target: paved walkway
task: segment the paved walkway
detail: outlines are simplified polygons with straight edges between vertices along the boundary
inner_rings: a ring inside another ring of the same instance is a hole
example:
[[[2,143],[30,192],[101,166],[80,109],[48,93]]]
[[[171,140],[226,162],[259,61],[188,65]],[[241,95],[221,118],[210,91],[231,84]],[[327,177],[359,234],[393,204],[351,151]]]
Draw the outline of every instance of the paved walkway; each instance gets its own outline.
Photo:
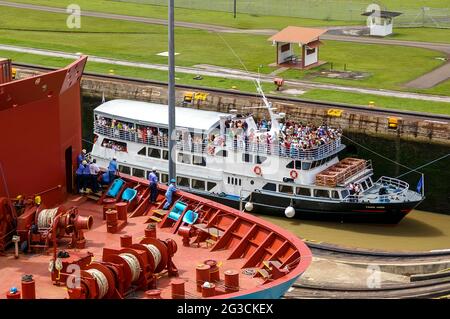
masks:
[[[384,96],[422,100],[438,102],[445,102],[450,103],[450,97],[444,96],[422,94],[387,90],[368,89],[358,88],[327,84],[322,84],[303,81],[288,80],[284,82],[291,87],[301,88],[334,90],[357,93],[370,94]],[[176,67],[176,72],[198,75],[240,80],[255,80],[260,77],[261,82],[273,83],[274,76],[254,73],[233,69],[204,65],[200,65],[196,67]],[[2,50],[46,56],[70,59],[77,59],[79,55],[56,51],[30,48],[0,44],[0,50]],[[149,69],[164,71],[168,71],[168,66],[165,65],[126,61],[94,56],[89,56],[89,61],[108,64]]]
[[[366,37],[330,34],[326,34],[320,37],[325,40],[341,41],[372,44],[395,45],[415,47],[439,51],[446,53],[450,59],[450,44],[395,40]],[[264,35],[270,36],[279,31],[276,30],[264,29],[239,29],[230,27],[207,24],[184,22],[175,22],[175,25],[179,27],[191,28],[213,32],[253,34]],[[449,65],[444,63],[444,65],[406,84],[406,87],[423,89],[430,88],[450,78]],[[167,25],[167,20],[161,19],[132,16],[81,10],[81,16],[111,19],[125,21],[137,22],[151,24]],[[56,13],[67,13],[65,8],[60,8],[36,5],[17,3],[6,1],[0,1],[0,6],[4,6],[42,11]],[[358,27],[330,27],[326,29],[340,30],[345,29],[359,28]]]

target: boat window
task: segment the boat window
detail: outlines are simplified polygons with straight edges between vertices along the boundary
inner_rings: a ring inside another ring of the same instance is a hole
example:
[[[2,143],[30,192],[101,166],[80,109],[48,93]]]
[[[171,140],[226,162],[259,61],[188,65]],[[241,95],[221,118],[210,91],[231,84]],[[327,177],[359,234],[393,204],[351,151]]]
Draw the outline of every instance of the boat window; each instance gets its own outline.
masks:
[[[230,177],[227,178],[227,183],[230,184]]]
[[[331,193],[331,197],[334,199],[339,199],[339,192],[335,190],[332,190]]]
[[[293,188],[292,186],[284,185],[280,184],[279,187],[279,192],[283,193],[292,194],[293,194]]]
[[[314,197],[316,197],[329,198],[330,196],[329,192],[328,190],[316,189],[314,191]]]
[[[164,160],[168,160],[169,154],[167,150],[163,150],[162,153],[162,157]]]
[[[182,187],[190,187],[190,185],[189,178],[183,177],[177,177],[177,184]]]
[[[119,172],[130,175],[131,174],[131,170],[130,167],[122,165],[119,165]]]
[[[205,181],[202,180],[192,179],[192,188],[195,189],[201,190],[205,190]]]
[[[241,179],[239,179],[238,182],[239,182],[239,186],[241,186]]]
[[[214,182],[207,182],[207,190],[210,191],[218,184]]]
[[[216,155],[216,156],[227,157],[227,151],[225,150],[221,150],[217,152]]]
[[[311,162],[302,162],[302,170],[309,170],[311,165]]]
[[[179,153],[178,153],[177,157],[177,161],[180,163],[191,164],[191,159],[189,154]]]
[[[146,156],[147,152],[147,151],[146,147],[143,147],[142,149],[138,151],[138,155],[141,155]]]
[[[161,182],[164,183],[168,183],[169,179],[169,178],[168,174],[162,173],[161,176]]]
[[[161,151],[160,149],[152,148],[148,148],[148,156],[150,157],[157,158],[161,158]]]
[[[369,178],[368,180],[367,178],[367,183],[369,188],[373,186],[372,180]]]
[[[268,183],[266,184],[261,188],[264,190],[272,191],[276,191],[276,184],[272,183]]]
[[[300,170],[301,169],[301,165],[302,165],[300,160],[294,160],[292,161],[286,165],[286,168],[292,169],[296,169]]]
[[[257,155],[259,156],[256,156],[256,164],[262,164],[267,158],[268,157],[261,156]]]
[[[108,148],[112,149],[116,151],[127,152],[127,144],[122,142],[120,142],[105,138],[102,142],[102,147]]]
[[[346,188],[345,190],[342,190],[341,193],[342,198],[346,198],[349,194],[349,192]]]
[[[250,154],[246,153],[243,153],[242,156],[242,161],[248,163],[249,163],[253,162],[253,158]]]
[[[206,166],[206,159],[204,157],[200,156],[198,156],[194,155],[193,158],[193,164],[196,165],[202,166]]]
[[[135,168],[133,168],[132,171],[132,175],[136,177],[145,178],[145,171],[141,169]]]
[[[311,196],[311,189],[304,187],[297,187],[296,189],[296,193],[297,195],[306,196]]]

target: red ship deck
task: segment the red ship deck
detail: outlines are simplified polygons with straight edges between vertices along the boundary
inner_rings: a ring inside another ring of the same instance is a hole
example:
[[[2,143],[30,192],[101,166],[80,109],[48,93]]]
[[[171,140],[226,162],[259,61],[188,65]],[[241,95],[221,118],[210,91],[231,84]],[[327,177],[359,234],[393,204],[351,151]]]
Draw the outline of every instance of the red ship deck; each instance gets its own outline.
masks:
[[[200,205],[210,212],[203,215],[203,221],[223,233],[216,242],[211,244],[205,239],[196,244],[192,239],[189,247],[183,246],[183,238],[175,231],[183,224],[177,223],[168,227],[162,226],[163,222],[158,223],[157,238],[161,240],[171,239],[175,241],[178,248],[173,258],[173,262],[178,269],[179,277],[168,276],[166,270],[158,274],[157,287],[161,292],[161,298],[172,298],[171,281],[175,278],[185,281],[185,298],[202,298],[202,293],[197,291],[196,267],[208,260],[216,260],[219,266],[220,280],[215,282],[217,290],[216,297],[223,298],[251,294],[297,277],[308,267],[311,260],[310,251],[301,240],[279,228],[253,216],[178,190],[173,205],[179,200],[188,202],[188,208],[193,209]],[[94,254],[94,261],[101,261],[104,248],[121,249],[120,238],[124,235],[132,236],[133,243],[137,243],[144,238],[146,226],[152,221],[151,217],[155,207],[148,204],[148,190],[147,181],[125,176],[126,185],[142,192],[141,200],[129,215],[142,215],[135,217],[128,217],[128,223],[123,229],[115,233],[107,233],[107,223],[103,218],[103,206],[94,201],[83,196],[71,196],[64,206],[77,208],[80,215],[93,217],[93,227],[85,233],[86,249],[66,249],[67,242],[59,242],[58,251],[65,250],[73,257],[85,256],[88,251]],[[6,292],[12,287],[20,287],[21,275],[32,274],[36,284],[36,298],[68,298],[67,288],[53,285],[48,267],[53,256],[52,249],[34,254],[20,254],[18,259],[14,259],[14,251],[10,248],[5,257],[0,257],[0,291]],[[275,280],[261,276],[255,276],[269,260],[278,262],[284,267],[288,266],[289,272]],[[224,292],[224,273],[227,269],[239,271],[239,291],[231,293]],[[136,290],[126,298],[145,298],[145,290]],[[160,184],[159,205],[164,202],[163,197],[166,187]],[[0,298],[6,298],[4,293]]]
[[[0,294],[0,298],[18,298],[19,294],[9,289],[16,286],[23,299],[42,298],[139,298],[150,297],[145,291],[159,289],[162,298],[178,297],[180,283],[184,284],[183,298],[231,298],[236,297],[259,298],[278,298],[304,272],[311,262],[311,252],[299,238],[274,225],[248,214],[182,191],[177,191],[168,212],[159,211],[164,203],[165,185],[160,185],[157,204],[149,204],[149,181],[125,175],[120,177],[123,183],[114,195],[107,198],[108,188],[98,202],[83,196],[68,195],[73,191],[76,157],[81,150],[80,81],[86,56],[65,68],[54,72],[0,85],[0,111],[6,125],[2,127],[4,134],[0,134],[0,147],[16,151],[0,155],[0,255]],[[79,265],[81,285],[65,288],[66,279],[71,274],[68,266]],[[126,190],[136,194],[128,202],[121,196]],[[14,241],[24,251],[15,258]],[[29,154],[51,154],[51,156],[37,156],[30,161]],[[36,122],[44,129],[29,130]],[[147,229],[150,223],[157,224],[156,231]],[[178,201],[184,209],[176,211]],[[64,251],[71,256],[56,256]],[[132,236],[132,245],[129,241],[124,235]],[[183,219],[195,215],[195,220]],[[10,131],[21,132],[11,136]],[[172,279],[179,279],[173,286]],[[199,286],[208,283],[204,288]]]

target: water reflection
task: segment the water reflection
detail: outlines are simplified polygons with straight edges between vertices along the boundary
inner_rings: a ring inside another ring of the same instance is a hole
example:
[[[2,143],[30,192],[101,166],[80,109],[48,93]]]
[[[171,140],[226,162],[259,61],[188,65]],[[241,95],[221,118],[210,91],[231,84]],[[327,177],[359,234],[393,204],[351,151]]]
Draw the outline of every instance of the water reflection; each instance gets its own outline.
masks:
[[[288,230],[302,238],[319,242],[326,242],[351,247],[356,247],[387,250],[401,250],[418,251],[450,248],[450,216],[446,215],[420,211],[413,211],[397,225],[356,224],[295,220],[279,217],[259,216],[264,219]]]

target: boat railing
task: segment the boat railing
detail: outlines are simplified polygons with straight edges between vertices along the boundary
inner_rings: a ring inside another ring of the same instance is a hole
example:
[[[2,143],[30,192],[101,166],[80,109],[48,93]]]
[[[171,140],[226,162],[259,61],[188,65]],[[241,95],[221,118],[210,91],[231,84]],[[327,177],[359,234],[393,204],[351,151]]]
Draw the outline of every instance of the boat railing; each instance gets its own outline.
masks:
[[[344,199],[345,202],[383,202],[398,201],[406,198],[409,188],[409,184],[401,180],[392,177],[382,176],[377,180],[374,184],[387,189],[389,192],[385,194],[365,194],[365,193],[357,195],[353,194],[346,197]]]
[[[318,160],[336,153],[345,148],[341,143],[340,137],[327,143],[311,149],[303,149],[297,144],[293,144],[288,148],[280,143],[260,143],[229,138],[222,139],[220,143],[208,142],[204,140],[199,142],[180,140],[176,142],[176,146],[177,150],[186,151],[197,153],[206,153],[213,155],[216,147],[237,151],[252,153],[256,153],[259,155],[271,155],[290,158],[300,160]],[[120,140],[134,142],[164,148],[168,148],[168,138],[167,136],[139,134],[135,129],[130,129],[126,130],[100,125],[94,122],[94,132],[103,135]]]
[[[300,160],[314,160],[321,159],[336,153],[343,149],[340,137],[327,143],[311,149],[302,149],[300,145],[292,143],[290,147],[288,148],[281,143],[260,143],[233,139],[228,137],[225,144],[227,148],[244,152],[271,155],[282,157],[287,157]]]

